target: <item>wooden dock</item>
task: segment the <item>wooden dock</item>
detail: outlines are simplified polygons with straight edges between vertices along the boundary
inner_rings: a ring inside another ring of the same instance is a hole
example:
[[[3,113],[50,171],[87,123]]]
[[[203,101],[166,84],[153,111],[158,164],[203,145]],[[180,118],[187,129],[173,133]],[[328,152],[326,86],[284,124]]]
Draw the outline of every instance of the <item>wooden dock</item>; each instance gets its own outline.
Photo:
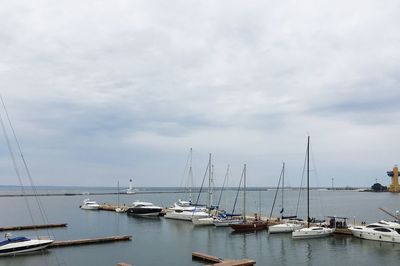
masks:
[[[248,259],[233,260],[231,259],[224,259],[214,256],[199,252],[192,252],[192,259],[200,260],[210,263],[208,262],[214,263],[211,265],[220,266],[248,266],[255,265],[256,261]]]
[[[102,237],[87,239],[71,240],[55,241],[47,248],[55,248],[69,246],[85,245],[92,244],[98,244],[112,242],[123,241],[127,241],[131,240],[132,236],[128,235],[124,235],[126,236],[118,236]]]
[[[67,223],[62,223],[60,224],[50,224],[32,225],[16,226],[12,226],[0,227],[0,231],[10,231],[25,230],[29,230],[42,229],[49,228],[66,227],[67,225]]]

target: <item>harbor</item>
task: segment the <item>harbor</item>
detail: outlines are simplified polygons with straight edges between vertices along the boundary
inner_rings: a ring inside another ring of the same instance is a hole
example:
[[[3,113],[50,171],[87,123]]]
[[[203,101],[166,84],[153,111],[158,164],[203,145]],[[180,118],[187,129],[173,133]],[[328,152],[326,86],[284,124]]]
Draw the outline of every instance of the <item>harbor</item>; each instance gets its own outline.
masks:
[[[395,254],[400,248],[400,244],[383,243],[355,238],[345,231],[344,235],[336,234],[327,238],[308,240],[293,240],[290,234],[268,234],[267,230],[258,232],[236,233],[230,228],[225,227],[221,228],[204,226],[194,226],[191,222],[166,219],[161,217],[153,218],[130,217],[125,213],[117,213],[115,211],[85,210],[78,208],[87,195],[68,197],[41,197],[47,207],[50,221],[62,221],[68,223],[68,227],[53,228],[51,231],[57,241],[64,241],[86,239],[95,239],[101,236],[132,235],[131,241],[110,242],[99,245],[88,244],[61,248],[51,248],[43,255],[51,262],[55,254],[68,265],[81,265],[82,260],[88,264],[102,262],[97,265],[117,265],[120,261],[132,265],[154,265],[162,259],[166,264],[183,266],[209,264],[192,259],[191,252],[199,252],[222,258],[237,260],[247,259],[256,261],[256,265],[282,264],[281,257],[285,256],[286,265],[298,264],[303,265],[322,263],[321,257],[330,256],[332,262],[357,263],[377,262],[382,252],[389,254],[379,259],[388,265],[395,263]],[[395,210],[397,195],[390,193],[361,193],[354,191],[322,191],[312,190],[311,195],[312,201],[322,199],[321,206],[312,206],[311,211],[326,216],[334,214],[340,217],[349,217],[347,223],[359,225],[363,222],[372,223],[383,219],[390,220],[390,216],[378,209],[383,206],[388,210]],[[275,191],[262,190],[248,192],[248,218],[259,211],[259,198],[261,198],[261,218],[266,220],[271,209]],[[188,194],[162,193],[160,194],[135,194],[120,198],[120,205],[130,206],[134,201],[149,201],[167,208],[178,198],[185,198]],[[18,263],[18,265],[41,265],[43,258],[39,256],[19,256],[10,258],[6,257],[0,258],[7,263]],[[94,196],[90,195],[91,199],[101,202],[108,202],[107,206],[113,208],[117,207],[117,195],[104,195]],[[16,224],[19,218],[3,207],[1,211],[5,214],[2,226]],[[23,206],[23,198],[5,197],[4,199],[8,205]],[[291,192],[286,190],[288,202],[297,200],[298,189]],[[40,235],[42,230],[32,231],[24,231],[24,235]],[[226,195],[227,199],[234,199],[234,191],[228,191]],[[369,252],[365,258],[354,256],[359,252]],[[302,256],[303,252],[308,252],[312,256]],[[17,236],[19,231],[14,231],[12,235]],[[230,200],[225,205],[230,206]],[[79,254],[86,254],[84,258]],[[286,208],[291,208],[290,203]]]

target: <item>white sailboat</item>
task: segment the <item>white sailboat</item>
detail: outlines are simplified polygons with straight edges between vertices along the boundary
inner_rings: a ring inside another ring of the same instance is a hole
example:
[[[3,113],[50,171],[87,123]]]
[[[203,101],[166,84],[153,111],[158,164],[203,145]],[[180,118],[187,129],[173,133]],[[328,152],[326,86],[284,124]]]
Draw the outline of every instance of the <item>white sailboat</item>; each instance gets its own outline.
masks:
[[[320,226],[310,226],[309,204],[309,163],[310,141],[310,136],[308,136],[307,147],[307,227],[296,230],[292,232],[292,238],[297,239],[316,238],[321,237],[325,237],[330,235],[333,234],[334,230],[333,228],[328,228]]]
[[[273,206],[271,209],[270,218],[271,220],[273,210],[275,203],[277,192],[278,192],[281,179],[282,179],[282,189],[281,208],[281,212],[280,210],[281,215],[282,223],[274,225],[271,225],[268,227],[269,233],[289,233],[301,228],[304,226],[303,222],[298,220],[299,219],[293,219],[297,217],[298,216],[284,216],[284,186],[285,168],[285,164],[283,161],[283,164],[280,179],[279,177],[278,187],[275,196],[273,204]]]
[[[214,218],[211,212],[212,212],[212,205],[213,197],[212,199],[213,191],[213,174],[211,160],[211,154],[209,154],[209,162],[207,167],[208,173],[208,210],[207,217],[205,217],[193,216],[192,221],[192,223],[196,226],[198,226],[213,225],[214,219]],[[199,193],[199,197],[201,192],[202,187]],[[217,211],[216,209],[213,211]]]
[[[170,207],[166,209],[165,218],[170,219],[192,221],[192,219],[206,218],[210,217],[205,206],[201,206],[192,203],[191,198],[191,188],[189,194],[190,201],[181,200],[181,198]],[[191,181],[193,180],[192,161],[192,148],[190,148],[189,159],[188,157],[189,166],[188,177]]]

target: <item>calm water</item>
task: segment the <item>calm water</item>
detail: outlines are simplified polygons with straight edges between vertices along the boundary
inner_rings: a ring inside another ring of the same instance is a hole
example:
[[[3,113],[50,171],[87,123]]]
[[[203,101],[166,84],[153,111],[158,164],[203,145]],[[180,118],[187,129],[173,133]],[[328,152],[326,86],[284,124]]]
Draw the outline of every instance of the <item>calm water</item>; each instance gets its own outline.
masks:
[[[335,236],[321,239],[305,240],[292,240],[290,235],[269,235],[265,232],[238,234],[232,233],[231,228],[195,227],[189,222],[163,219],[134,218],[112,212],[98,211],[85,211],[78,208],[86,196],[40,197],[50,223],[69,223],[66,229],[54,229],[49,232],[58,240],[129,234],[133,236],[133,241],[107,244],[52,249],[42,254],[0,258],[0,265],[105,265],[115,265],[119,262],[127,262],[136,266],[143,265],[203,265],[191,260],[191,251],[197,251],[227,258],[250,258],[256,260],[259,265],[398,265],[400,260],[400,245],[389,244],[357,239],[347,236]],[[321,218],[325,215],[345,216],[358,221],[374,222],[380,219],[392,219],[378,209],[380,207],[393,211],[400,209],[400,194],[382,193],[366,193],[346,191],[311,191],[311,216]],[[16,197],[0,197],[1,226],[32,224],[24,198]],[[247,204],[248,214],[261,210],[263,216],[269,215],[275,191],[247,192]],[[167,207],[179,198],[187,198],[185,194],[168,193],[164,194],[120,195],[120,202],[128,204],[135,200],[149,201]],[[285,191],[285,210],[290,214],[295,212],[299,190]],[[117,203],[117,195],[90,196],[99,203]],[[228,210],[231,210],[235,191],[227,191],[223,197],[222,202]],[[14,236],[23,234],[28,236],[47,235],[47,230],[14,232]],[[34,197],[27,197],[34,212],[34,219],[39,223],[44,223],[39,217]],[[302,216],[306,207],[301,201],[298,214]],[[278,196],[275,214],[280,211],[280,194]],[[238,198],[238,208],[242,209],[242,199]],[[206,194],[201,196],[201,202],[206,202]],[[80,191],[76,187],[69,191]],[[258,201],[261,197],[261,207]],[[7,193],[3,188],[2,194]],[[217,192],[214,199],[218,199]]]

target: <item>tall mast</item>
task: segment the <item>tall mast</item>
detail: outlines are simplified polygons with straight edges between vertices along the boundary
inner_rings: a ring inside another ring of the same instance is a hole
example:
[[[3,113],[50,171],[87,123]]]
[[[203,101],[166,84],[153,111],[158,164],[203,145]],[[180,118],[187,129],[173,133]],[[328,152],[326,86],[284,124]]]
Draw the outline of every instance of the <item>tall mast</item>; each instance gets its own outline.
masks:
[[[192,202],[192,193],[193,181],[192,164],[192,148],[190,148],[190,151],[189,166],[190,164],[189,169],[189,183],[190,181],[189,188],[189,201]]]
[[[285,166],[285,162],[283,162],[282,175],[282,207],[281,214],[283,217],[284,207],[284,182]]]
[[[244,164],[244,171],[243,169],[244,175],[244,197],[243,195],[244,199],[244,206],[243,208],[244,212],[243,210],[244,214],[244,221],[246,221],[246,164]]]
[[[208,204],[210,210],[211,208],[211,192],[212,194],[211,189],[212,175],[212,171],[211,167],[212,169],[211,160],[211,152],[209,155],[209,164],[208,168],[209,174],[209,178],[208,195]]]
[[[310,136],[308,136],[307,147],[307,227],[311,226],[310,225],[309,207],[309,150],[310,140]]]

